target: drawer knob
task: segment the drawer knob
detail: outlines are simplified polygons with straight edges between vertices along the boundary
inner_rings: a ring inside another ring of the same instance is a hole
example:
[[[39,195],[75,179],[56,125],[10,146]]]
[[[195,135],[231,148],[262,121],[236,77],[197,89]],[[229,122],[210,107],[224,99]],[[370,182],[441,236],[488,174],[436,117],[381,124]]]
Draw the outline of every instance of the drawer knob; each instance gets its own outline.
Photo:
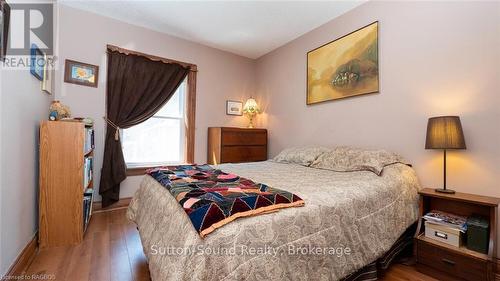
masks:
[[[443,262],[449,265],[450,265],[454,266],[455,264],[455,262],[451,260],[444,258],[443,257],[442,262]]]

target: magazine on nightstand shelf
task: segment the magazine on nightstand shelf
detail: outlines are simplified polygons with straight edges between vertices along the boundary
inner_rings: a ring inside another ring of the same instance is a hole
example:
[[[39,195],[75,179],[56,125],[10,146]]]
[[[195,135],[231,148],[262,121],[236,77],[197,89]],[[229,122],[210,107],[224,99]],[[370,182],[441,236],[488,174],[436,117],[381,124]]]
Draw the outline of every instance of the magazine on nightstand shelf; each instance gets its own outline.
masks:
[[[467,229],[466,221],[467,219],[465,216],[461,216],[437,210],[433,210],[422,217],[427,221],[436,224],[441,225],[460,230],[461,232],[465,233]]]

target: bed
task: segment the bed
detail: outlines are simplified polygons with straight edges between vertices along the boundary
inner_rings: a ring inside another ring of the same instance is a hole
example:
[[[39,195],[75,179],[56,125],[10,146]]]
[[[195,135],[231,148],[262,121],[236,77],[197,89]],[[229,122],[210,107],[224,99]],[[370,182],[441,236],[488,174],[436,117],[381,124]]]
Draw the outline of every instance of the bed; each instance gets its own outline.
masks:
[[[150,176],[145,176],[127,211],[128,218],[137,224],[145,254],[148,260],[152,280],[339,280],[369,265],[388,252],[401,235],[417,220],[419,182],[413,169],[407,165],[398,163],[385,167],[382,174],[378,176],[371,171],[340,172],[272,161],[220,165],[216,168],[298,194],[306,203],[303,207],[289,208],[266,214],[238,219],[218,229],[203,239],[196,232],[182,208],[166,189]]]

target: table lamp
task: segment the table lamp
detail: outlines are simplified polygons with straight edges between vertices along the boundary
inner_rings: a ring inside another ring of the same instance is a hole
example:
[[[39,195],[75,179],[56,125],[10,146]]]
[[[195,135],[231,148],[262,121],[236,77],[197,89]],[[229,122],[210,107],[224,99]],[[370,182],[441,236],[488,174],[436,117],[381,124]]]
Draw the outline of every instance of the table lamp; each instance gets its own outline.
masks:
[[[254,116],[258,113],[260,113],[260,111],[259,106],[258,106],[256,101],[251,96],[246,102],[243,109],[243,113],[245,113],[249,119],[249,123],[248,128],[254,128],[253,121]]]
[[[455,191],[446,188],[446,153],[448,149],[466,149],[465,140],[459,116],[440,116],[438,117],[433,117],[428,120],[426,139],[425,149],[442,149],[444,152],[444,183],[443,188],[436,189],[437,192],[453,194]]]

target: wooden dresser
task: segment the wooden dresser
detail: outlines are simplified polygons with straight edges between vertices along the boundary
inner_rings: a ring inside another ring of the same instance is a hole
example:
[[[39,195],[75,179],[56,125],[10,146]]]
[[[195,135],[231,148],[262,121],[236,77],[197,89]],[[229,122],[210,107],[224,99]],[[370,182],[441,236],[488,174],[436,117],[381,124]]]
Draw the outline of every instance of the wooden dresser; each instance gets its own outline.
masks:
[[[208,147],[207,162],[210,164],[230,163],[253,162],[267,160],[267,129],[261,129],[233,128],[229,127],[208,127]]]

